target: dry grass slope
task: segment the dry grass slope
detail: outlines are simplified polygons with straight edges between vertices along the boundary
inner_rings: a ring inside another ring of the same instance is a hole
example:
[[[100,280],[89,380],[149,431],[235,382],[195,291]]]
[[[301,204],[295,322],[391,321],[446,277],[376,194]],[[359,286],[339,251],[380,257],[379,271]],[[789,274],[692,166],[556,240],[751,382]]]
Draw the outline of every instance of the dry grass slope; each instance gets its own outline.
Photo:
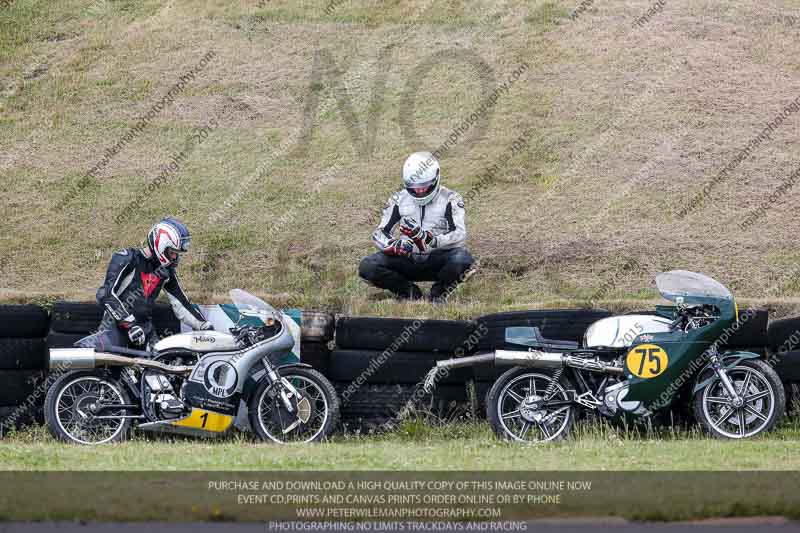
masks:
[[[4,214],[0,234],[0,296],[3,300],[70,298],[91,299],[113,249],[134,244],[157,216],[175,212],[194,228],[196,249],[187,262],[183,282],[197,299],[223,298],[227,289],[239,286],[270,296],[276,303],[377,314],[472,315],[491,309],[592,301],[628,309],[654,296],[652,278],[659,269],[690,268],[718,277],[743,297],[773,304],[782,313],[794,312],[800,277],[792,273],[800,254],[792,247],[800,201],[792,190],[752,227],[742,230],[736,222],[762,203],[798,165],[798,115],[793,113],[684,220],[675,215],[800,93],[800,26],[791,0],[669,2],[645,24],[634,25],[654,4],[646,0],[602,0],[569,17],[580,2],[443,0],[333,2],[280,0],[266,2],[89,0],[16,0],[0,11],[0,197]],[[464,193],[481,188],[468,205],[471,246],[481,261],[481,272],[444,309],[394,303],[359,283],[356,262],[367,252],[374,213],[398,184],[401,161],[411,151],[436,148],[481,102],[481,95],[501,84],[523,63],[530,67],[499,98],[484,122],[477,122],[442,159],[446,184]],[[214,58],[92,177],[85,176],[206,52],[214,50]],[[116,224],[119,209],[137,199],[182,150],[187,154],[153,196]],[[636,259],[644,269],[618,275],[619,266]],[[528,131],[526,148],[512,153],[511,143]],[[211,129],[202,143],[193,140],[198,127]],[[494,164],[500,168],[488,183],[480,180]]]

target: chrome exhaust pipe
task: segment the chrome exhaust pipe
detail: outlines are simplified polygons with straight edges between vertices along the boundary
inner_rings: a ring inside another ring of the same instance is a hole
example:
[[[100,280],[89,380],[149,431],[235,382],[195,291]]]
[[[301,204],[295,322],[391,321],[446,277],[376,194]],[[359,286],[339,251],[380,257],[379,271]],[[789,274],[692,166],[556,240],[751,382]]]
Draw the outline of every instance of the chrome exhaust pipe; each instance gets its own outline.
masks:
[[[546,352],[532,349],[528,351],[498,350],[492,352],[466,357],[437,361],[436,366],[429,372],[424,381],[424,390],[430,392],[435,386],[443,371],[486,363],[498,365],[544,368],[560,368],[566,366],[591,371],[619,375],[625,374],[623,368],[604,363],[597,358],[589,359],[556,352]]]
[[[66,349],[49,349],[49,360],[48,367],[50,371],[86,370],[95,368],[95,353],[93,349],[81,348],[70,348]]]
[[[495,359],[495,352],[490,352],[488,353],[480,354],[472,356],[437,361],[436,366],[437,369],[453,369],[471,366],[475,364],[490,363],[494,363]]]
[[[50,349],[49,354],[49,362],[48,366],[51,371],[88,370],[106,366],[138,367],[158,370],[169,374],[188,375],[193,370],[193,366],[174,366],[143,358],[135,358],[100,352],[96,352],[90,348],[74,348],[70,349]]]
[[[623,368],[607,364],[596,358],[586,358],[552,352],[546,352],[534,350],[524,352],[520,351],[499,350],[495,351],[495,364],[544,368],[558,368],[565,366],[589,371],[620,375],[624,374]]]
[[[553,368],[561,367],[565,365],[565,359],[564,355],[560,353],[536,351],[537,350],[527,351],[495,350],[495,363],[500,365],[525,366]]]
[[[424,391],[430,393],[435,387],[438,381],[453,369],[461,368],[484,363],[494,364],[495,356],[494,352],[489,352],[466,357],[447,359],[449,360],[439,360],[433,368],[428,373],[423,383],[423,387]]]
[[[192,366],[175,366],[166,364],[148,359],[127,357],[114,354],[100,353],[96,353],[95,358],[95,362],[96,366],[121,366],[125,367],[136,366],[144,368],[159,370],[165,373],[180,375],[186,375],[190,374],[194,367]]]

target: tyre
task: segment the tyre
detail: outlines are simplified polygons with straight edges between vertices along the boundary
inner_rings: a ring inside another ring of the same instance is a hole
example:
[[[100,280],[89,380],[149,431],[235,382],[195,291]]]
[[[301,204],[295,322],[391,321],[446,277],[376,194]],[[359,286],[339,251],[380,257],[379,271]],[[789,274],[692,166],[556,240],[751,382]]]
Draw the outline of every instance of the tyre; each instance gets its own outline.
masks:
[[[34,339],[14,338],[0,338],[0,370],[44,370],[47,357],[47,350],[45,340],[41,338]]]
[[[507,366],[497,366],[493,363],[484,363],[473,365],[472,368],[473,378],[478,382],[487,382],[492,383],[502,375],[508,368]]]
[[[487,398],[487,417],[495,434],[502,439],[528,443],[562,440],[568,435],[573,423],[574,415],[574,406],[570,402],[566,391],[573,388],[563,373],[557,382],[553,380],[553,376],[536,369],[514,367],[503,374],[492,387]],[[556,405],[548,407],[552,402]]]
[[[778,352],[788,352],[800,347],[800,317],[795,317],[771,321],[768,325],[767,330],[768,343],[771,350]]]
[[[440,420],[448,420],[456,413],[464,410],[467,401],[466,386],[453,385],[437,386],[431,394],[422,394],[417,385],[401,384],[373,384],[365,383],[357,387],[351,382],[335,382],[334,386],[340,398],[342,423],[347,431],[359,431],[363,433],[390,430],[408,414],[412,412],[426,416],[430,415]]]
[[[360,387],[349,381],[334,383],[340,401],[342,422],[347,431],[358,431],[365,433],[387,429],[395,424],[407,403],[411,399],[415,389],[415,385],[393,384],[395,385],[363,383]]]
[[[55,302],[51,325],[51,330],[58,333],[87,335],[97,330],[103,318],[104,310],[100,305],[93,303],[65,302]],[[181,323],[175,316],[170,304],[159,303],[153,306],[152,319],[155,330],[161,337],[181,332]]]
[[[74,348],[75,343],[86,337],[89,334],[83,333],[62,333],[51,331],[46,338],[47,349],[60,348]]]
[[[328,377],[330,368],[331,352],[326,342],[309,341],[301,339],[300,358],[302,363],[311,365],[315,369],[323,374]]]
[[[751,437],[773,429],[784,413],[786,400],[784,388],[776,372],[764,360],[743,360],[737,365],[726,372],[737,389],[737,393],[745,395],[743,405],[739,406],[734,405],[720,380],[716,379],[702,390],[697,392],[693,399],[693,414],[706,433],[718,438],[742,439]]]
[[[317,442],[327,439],[339,423],[340,412],[339,401],[333,386],[321,373],[316,370],[303,367],[294,367],[282,370],[280,383],[272,384],[263,378],[248,404],[251,427],[262,440],[279,443],[302,443]],[[289,413],[284,404],[280,392],[286,381],[300,394],[300,398],[291,396],[294,413]],[[295,413],[305,413],[301,418]]]
[[[46,392],[44,388],[45,378],[45,372],[38,370],[4,370],[0,372],[0,406],[14,406],[31,403],[41,405],[43,399]]]
[[[780,378],[782,382],[796,382],[800,381],[800,349],[788,352],[775,354],[776,362],[773,368]]]
[[[333,339],[335,322],[334,316],[328,313],[311,311],[303,311],[301,318],[301,341],[310,341],[324,343]]]
[[[105,409],[100,416],[109,416],[118,418],[96,418],[93,412],[100,405],[122,405],[131,403],[130,397],[124,387],[106,372],[90,371],[68,372],[54,382],[47,394],[44,411],[46,423],[50,432],[55,438],[68,443],[92,445],[125,441],[129,434],[132,422],[130,418],[120,418],[127,413],[124,409]]]
[[[765,347],[769,344],[768,331],[768,310],[764,309],[743,309],[739,311],[739,329],[732,334],[724,346],[724,348],[744,348]],[[741,318],[746,313],[751,317],[741,322]]]
[[[42,338],[46,336],[49,325],[49,317],[46,310],[36,305],[0,305],[0,337],[7,338]]]
[[[12,406],[0,407],[0,438],[9,430],[14,429],[21,429],[27,426],[40,424],[43,420],[43,415],[41,406],[27,406],[22,405],[18,406]]]
[[[547,339],[578,342],[582,342],[586,330],[590,325],[598,320],[612,316],[609,311],[602,309],[555,309],[553,310],[540,310],[509,312],[488,315],[478,318],[478,330],[484,329],[485,333],[474,347],[474,351],[485,351],[509,347],[505,341],[506,328],[523,326],[538,327],[543,337]]]
[[[329,375],[332,381],[386,384],[417,384],[424,380],[428,373],[435,367],[438,360],[452,358],[450,354],[435,352],[397,352],[366,350],[343,350],[337,349],[331,352]],[[444,384],[456,384],[463,383],[472,378],[472,370],[468,368],[454,369],[437,383]]]
[[[344,349],[371,350],[384,350],[396,345],[395,351],[412,352],[440,352],[451,353],[459,347],[463,345],[475,328],[475,323],[468,321],[444,320],[423,320],[388,318],[374,318],[340,317],[337,323],[335,335],[337,348]]]
[[[60,333],[87,334],[97,329],[102,319],[103,313],[103,309],[98,304],[61,301],[54,304],[50,329]]]

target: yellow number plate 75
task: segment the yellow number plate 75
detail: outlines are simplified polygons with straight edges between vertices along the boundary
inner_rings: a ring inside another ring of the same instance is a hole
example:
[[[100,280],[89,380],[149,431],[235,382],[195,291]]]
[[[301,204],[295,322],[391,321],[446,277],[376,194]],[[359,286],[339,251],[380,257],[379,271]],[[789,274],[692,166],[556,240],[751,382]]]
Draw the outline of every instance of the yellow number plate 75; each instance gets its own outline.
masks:
[[[643,344],[635,347],[629,351],[626,357],[626,365],[629,372],[638,377],[646,379],[657,377],[665,371],[669,363],[668,353],[661,347],[654,344]]]

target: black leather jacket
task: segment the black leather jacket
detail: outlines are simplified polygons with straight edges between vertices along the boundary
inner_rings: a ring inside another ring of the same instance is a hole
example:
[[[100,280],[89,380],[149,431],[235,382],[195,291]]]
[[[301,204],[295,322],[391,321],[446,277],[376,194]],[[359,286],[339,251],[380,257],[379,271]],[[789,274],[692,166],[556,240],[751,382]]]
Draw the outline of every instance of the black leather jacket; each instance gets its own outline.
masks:
[[[166,292],[177,318],[197,330],[206,319],[201,313],[195,309],[181,287],[174,266],[162,268],[154,258],[147,257],[142,250],[132,248],[118,251],[113,254],[107,272],[105,282],[97,292],[97,302],[107,310],[103,320],[119,325],[132,315],[140,326],[149,328],[152,317],[152,309],[163,288]]]

